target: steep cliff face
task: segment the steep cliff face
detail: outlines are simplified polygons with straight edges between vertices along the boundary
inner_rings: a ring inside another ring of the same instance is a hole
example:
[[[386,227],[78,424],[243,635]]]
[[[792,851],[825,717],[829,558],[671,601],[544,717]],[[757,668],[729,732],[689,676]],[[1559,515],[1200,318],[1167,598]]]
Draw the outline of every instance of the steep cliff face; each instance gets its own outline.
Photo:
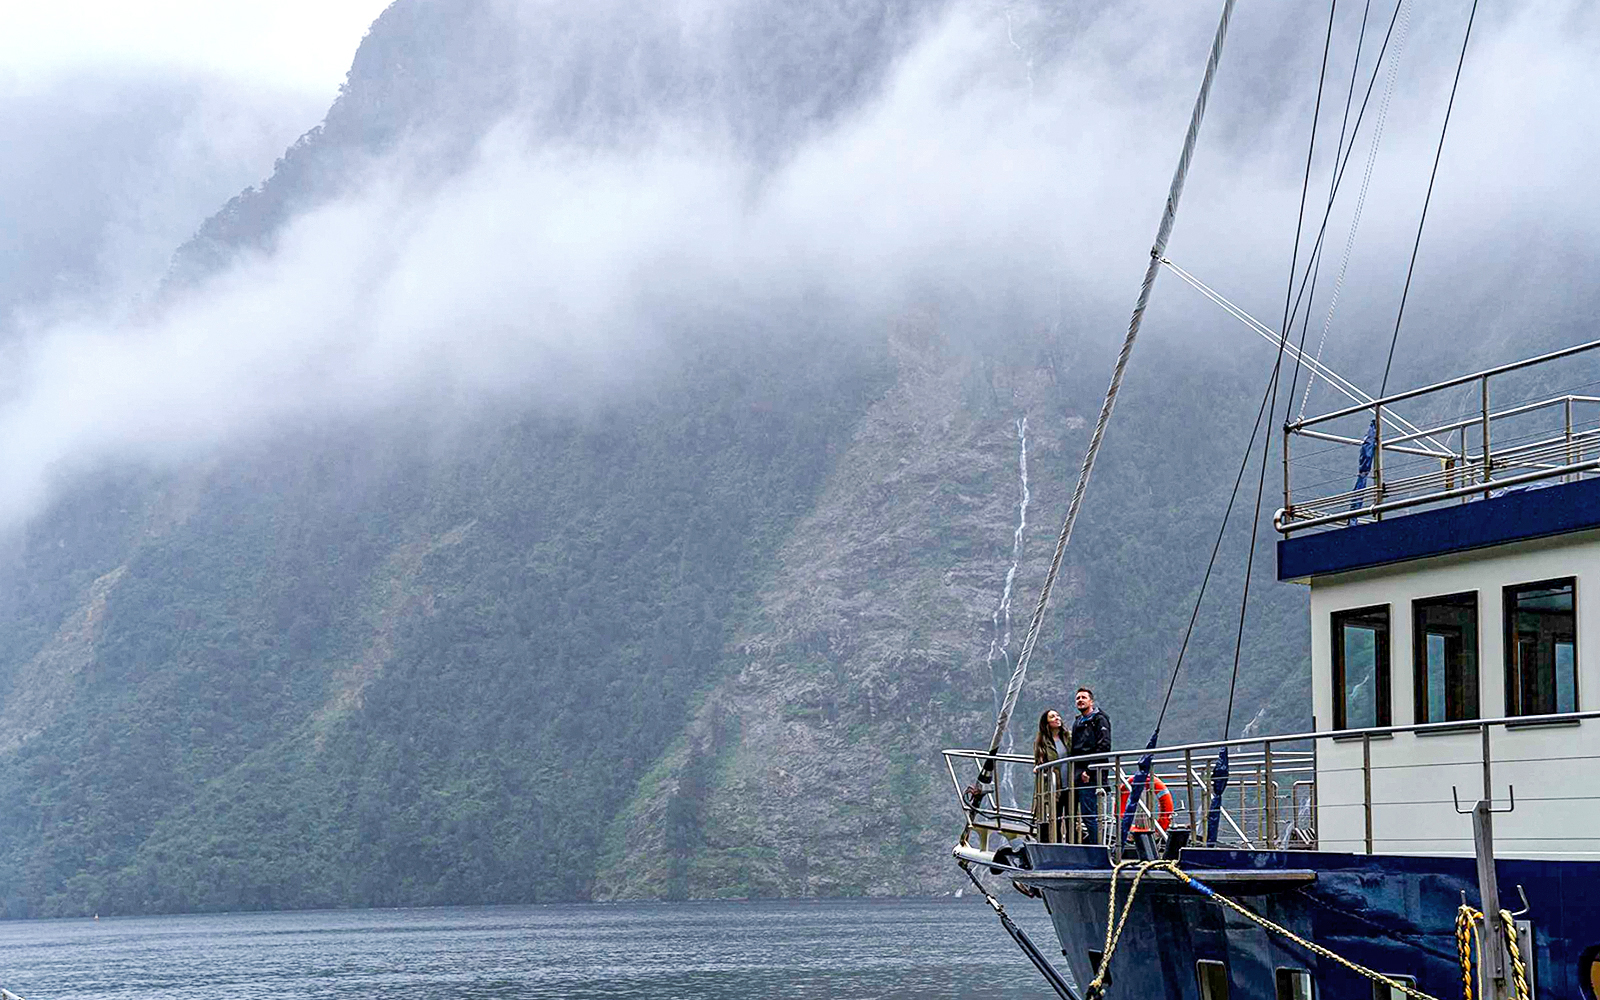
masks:
[[[668,331],[657,369],[631,393],[562,413],[536,404],[446,407],[430,396],[376,415],[282,428],[162,473],[117,468],[81,478],[0,555],[0,901],[9,915],[622,898],[933,892],[954,885],[946,854],[957,827],[939,749],[983,741],[1031,612],[1110,358],[1102,327],[986,271],[869,307],[817,293],[763,308],[653,314]],[[768,164],[874,89],[932,4],[790,3],[565,5],[400,1],[374,27],[328,120],[287,153],[272,179],[230,203],[178,255],[169,294],[278,238],[286,219],[363,182],[365,167],[402,145],[419,177],[448,176],[489,129],[514,129],[545,142],[605,145],[646,117],[721,128],[740,155]],[[1015,729],[1022,748],[1041,707],[1065,705],[1076,682],[1116,682],[1105,700],[1128,731],[1148,724],[1204,556],[1184,507],[1225,487],[1244,433],[1226,416],[1255,393],[1227,358],[1168,339],[1136,372],[1049,617]],[[1300,663],[1293,596],[1277,595],[1246,650],[1265,693],[1294,685]],[[1193,707],[1215,706],[1224,639],[1201,637]],[[1027,448],[1028,522],[1017,546]],[[1009,643],[1002,599],[1014,559]]]
[[[889,337],[897,366],[895,383],[863,416],[815,504],[779,550],[755,608],[730,643],[728,676],[711,690],[684,735],[657,766],[614,826],[596,890],[599,897],[888,894],[936,891],[953,885],[945,855],[957,826],[939,750],[981,739],[994,715],[993,685],[1008,676],[1055,538],[1051,522],[1062,504],[1068,441],[1076,444],[1082,424],[1049,364],[989,372],[950,346],[935,314],[902,318]],[[1008,627],[1000,610],[1022,500],[1021,449],[1025,440],[1030,474],[1030,525],[1012,586],[1017,597],[1011,645],[990,651]],[[1034,682],[1059,691],[1059,642],[1041,643]],[[1070,603],[1075,589],[1068,580],[1056,599]]]

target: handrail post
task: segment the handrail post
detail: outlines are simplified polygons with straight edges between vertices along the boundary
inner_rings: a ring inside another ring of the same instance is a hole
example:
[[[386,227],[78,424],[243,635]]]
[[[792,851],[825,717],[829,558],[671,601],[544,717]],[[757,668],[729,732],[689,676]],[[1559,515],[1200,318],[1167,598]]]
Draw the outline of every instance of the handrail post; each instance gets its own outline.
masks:
[[[1365,852],[1369,855],[1374,854],[1373,811],[1371,769],[1371,732],[1362,732],[1363,778],[1364,793],[1363,797],[1365,834]]]
[[[1490,730],[1489,724],[1485,722],[1481,726],[1482,776],[1483,789],[1482,796],[1485,801],[1492,802],[1492,780]]]
[[[1068,787],[1066,816],[1067,820],[1067,835],[1062,842],[1077,844],[1081,843],[1079,832],[1080,811],[1077,792],[1077,776],[1079,764],[1072,762],[1065,767],[1068,772]]]
[[[1291,483],[1290,478],[1290,451],[1291,431],[1286,421],[1283,431],[1282,458],[1283,480],[1283,504],[1286,520],[1292,511]],[[1570,415],[1569,417],[1569,440],[1570,438]]]
[[[1277,837],[1276,808],[1276,788],[1272,773],[1273,763],[1270,739],[1263,741],[1265,784],[1264,816],[1266,823],[1265,847],[1270,850],[1275,847]]]
[[[1564,399],[1565,445],[1565,453],[1566,464],[1570,465],[1574,463],[1572,443],[1573,445],[1572,398],[1570,394]],[[1570,474],[1562,477],[1563,482],[1571,482],[1574,477]]]
[[[1482,447],[1482,475],[1485,486],[1483,498],[1488,499],[1491,492],[1489,485],[1492,474],[1492,464],[1490,440],[1490,399],[1488,375],[1481,377],[1481,425]]]
[[[1193,780],[1192,757],[1192,751],[1185,749],[1184,754],[1184,769],[1186,788],[1186,811],[1189,831],[1192,839],[1196,830],[1194,807],[1195,793]]]
[[[1108,837],[1112,838],[1109,842],[1114,844],[1113,854],[1116,860],[1120,862],[1122,851],[1121,816],[1122,810],[1120,805],[1124,776],[1121,754],[1113,756],[1114,775],[1111,789],[1105,791],[1107,805],[1113,805],[1112,809],[1102,810],[1101,834],[1103,842]],[[1110,813],[1110,824],[1104,821],[1108,812]]]
[[[1383,438],[1381,414],[1381,403],[1374,404],[1374,451],[1372,468],[1373,480],[1373,507],[1383,502]],[[1374,517],[1377,521],[1382,519],[1381,513],[1375,513]]]

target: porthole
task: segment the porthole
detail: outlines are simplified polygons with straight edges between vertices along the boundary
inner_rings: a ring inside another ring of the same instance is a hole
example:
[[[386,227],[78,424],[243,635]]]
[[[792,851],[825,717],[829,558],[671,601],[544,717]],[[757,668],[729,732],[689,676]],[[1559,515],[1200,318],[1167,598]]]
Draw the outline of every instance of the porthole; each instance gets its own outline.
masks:
[[[1600,945],[1593,945],[1583,952],[1578,963],[1580,987],[1585,1000],[1600,1000]]]

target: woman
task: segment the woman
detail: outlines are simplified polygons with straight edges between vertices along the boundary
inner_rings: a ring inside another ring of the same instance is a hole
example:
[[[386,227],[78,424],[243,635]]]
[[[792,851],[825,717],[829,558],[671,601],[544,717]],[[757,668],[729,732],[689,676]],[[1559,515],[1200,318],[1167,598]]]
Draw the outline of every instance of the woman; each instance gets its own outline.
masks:
[[[1036,772],[1033,803],[1034,821],[1040,842],[1056,842],[1061,819],[1065,817],[1060,790],[1059,768]],[[1035,765],[1053,762],[1067,755],[1070,744],[1070,733],[1065,729],[1060,713],[1052,709],[1041,714],[1034,750]]]

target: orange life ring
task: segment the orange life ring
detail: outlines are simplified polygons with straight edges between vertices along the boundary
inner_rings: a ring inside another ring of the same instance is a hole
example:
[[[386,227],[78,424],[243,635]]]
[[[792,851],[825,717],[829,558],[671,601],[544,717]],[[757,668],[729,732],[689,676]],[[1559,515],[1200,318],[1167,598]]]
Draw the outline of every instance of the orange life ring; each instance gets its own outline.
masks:
[[[1157,821],[1162,831],[1166,832],[1169,828],[1175,812],[1175,803],[1172,795],[1160,778],[1153,775],[1150,778],[1150,790],[1157,803]],[[1119,795],[1118,812],[1119,817],[1125,812],[1131,785],[1125,778]],[[1129,831],[1146,832],[1150,829],[1135,821]]]

